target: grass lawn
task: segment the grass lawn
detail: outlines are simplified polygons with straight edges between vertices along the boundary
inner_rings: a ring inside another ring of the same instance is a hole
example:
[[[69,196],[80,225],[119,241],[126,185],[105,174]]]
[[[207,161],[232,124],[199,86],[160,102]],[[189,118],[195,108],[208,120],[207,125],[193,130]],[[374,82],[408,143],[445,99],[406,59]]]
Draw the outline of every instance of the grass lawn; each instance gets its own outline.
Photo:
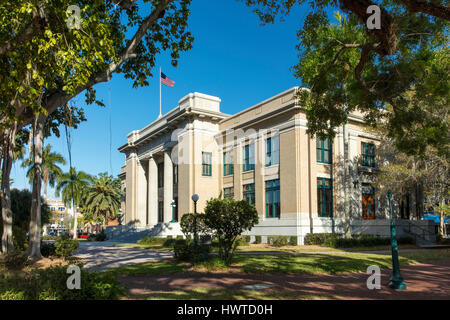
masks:
[[[233,272],[256,273],[302,273],[315,274],[324,273],[329,274],[359,272],[366,272],[368,265],[377,265],[381,268],[390,268],[392,264],[391,255],[387,254],[353,253],[316,253],[318,254],[292,255],[234,255],[233,262],[228,268],[217,256],[213,256],[211,259],[193,264],[176,262],[175,260],[168,260],[156,262],[150,262],[117,268],[104,271],[117,276],[168,274],[186,271],[207,272]],[[450,259],[450,249],[440,249],[438,250],[433,250],[409,252],[400,253],[400,264],[407,264],[422,263]]]
[[[304,252],[348,252],[371,251],[378,251],[389,250],[392,248],[389,246],[381,246],[363,247],[341,248],[336,248],[313,245],[291,246],[276,247],[265,244],[251,244],[243,246],[238,246],[235,252],[290,252],[294,253],[299,252],[299,253]],[[164,246],[161,244],[139,244],[118,244],[114,246],[119,247],[126,247],[158,250],[173,251],[173,247],[169,246]],[[400,250],[405,249],[417,249],[418,247],[414,245],[400,245],[399,248]],[[215,247],[212,247],[212,252],[216,252],[219,250]]]
[[[289,292],[273,290],[264,290],[260,291],[256,290],[224,290],[201,288],[197,288],[193,290],[153,291],[140,296],[136,295],[129,295],[124,299],[136,299],[159,300],[314,300],[331,299],[336,296],[330,295],[310,295],[299,292]]]

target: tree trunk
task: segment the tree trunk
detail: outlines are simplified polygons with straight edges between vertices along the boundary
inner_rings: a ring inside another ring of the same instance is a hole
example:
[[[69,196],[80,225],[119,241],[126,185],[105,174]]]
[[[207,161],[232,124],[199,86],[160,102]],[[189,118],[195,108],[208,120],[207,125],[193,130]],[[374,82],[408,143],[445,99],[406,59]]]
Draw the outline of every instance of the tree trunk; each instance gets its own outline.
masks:
[[[445,229],[444,218],[445,218],[444,211],[444,203],[445,205],[444,199],[441,200],[440,213],[440,235],[443,237],[445,237],[445,232],[444,227]]]
[[[4,145],[2,159],[3,157],[2,166],[2,178],[0,194],[2,211],[3,231],[1,242],[1,250],[2,254],[6,254],[11,253],[14,249],[12,228],[13,220],[11,206],[10,179],[10,174],[14,157],[15,139],[17,126],[17,122],[14,122],[11,128],[4,131]]]
[[[30,237],[29,241],[28,256],[31,258],[42,258],[40,247],[41,221],[41,197],[42,175],[42,159],[44,136],[44,127],[46,116],[40,115],[36,117],[35,126],[32,153],[33,151],[34,167],[34,172],[32,192],[32,199],[30,217],[30,222],[29,231]]]

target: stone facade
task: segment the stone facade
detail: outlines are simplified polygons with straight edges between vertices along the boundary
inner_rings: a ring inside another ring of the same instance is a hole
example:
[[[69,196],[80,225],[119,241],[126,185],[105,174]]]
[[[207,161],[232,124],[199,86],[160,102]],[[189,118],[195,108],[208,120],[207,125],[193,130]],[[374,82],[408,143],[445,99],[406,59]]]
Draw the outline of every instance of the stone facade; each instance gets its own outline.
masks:
[[[192,93],[182,98],[176,107],[144,128],[130,133],[126,144],[118,149],[126,155],[126,161],[120,175],[125,196],[122,207],[125,224],[143,229],[157,226],[167,234],[175,235],[181,233],[177,222],[182,214],[194,211],[191,195],[199,194],[197,209],[201,213],[208,199],[221,195],[232,196],[238,200],[249,197],[254,199],[254,204],[259,214],[259,224],[246,234],[253,236],[286,235],[298,237],[298,243],[302,244],[306,233],[331,232],[345,232],[346,226],[350,226],[350,232],[385,235],[387,225],[385,204],[373,194],[371,184],[377,168],[362,160],[362,155],[367,158],[367,146],[375,148],[378,143],[377,137],[366,128],[361,114],[352,114],[347,125],[339,129],[329,148],[308,135],[305,111],[295,102],[294,93],[301,88],[295,87],[231,116],[220,112],[220,98],[198,93]],[[231,158],[233,170],[223,164],[228,164]]]

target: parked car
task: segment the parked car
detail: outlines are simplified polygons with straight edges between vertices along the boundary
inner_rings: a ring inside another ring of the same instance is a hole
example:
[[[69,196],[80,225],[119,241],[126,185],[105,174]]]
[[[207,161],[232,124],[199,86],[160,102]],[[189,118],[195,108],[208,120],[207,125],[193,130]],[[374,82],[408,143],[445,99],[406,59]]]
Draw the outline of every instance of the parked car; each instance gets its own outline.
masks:
[[[88,233],[79,233],[81,232],[77,233],[77,238],[86,239],[90,236],[89,235]]]

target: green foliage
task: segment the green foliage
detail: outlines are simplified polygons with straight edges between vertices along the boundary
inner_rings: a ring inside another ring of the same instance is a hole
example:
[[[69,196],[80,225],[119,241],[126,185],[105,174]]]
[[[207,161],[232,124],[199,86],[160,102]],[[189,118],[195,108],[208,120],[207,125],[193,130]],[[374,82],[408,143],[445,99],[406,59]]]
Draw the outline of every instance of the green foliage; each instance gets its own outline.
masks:
[[[119,178],[115,178],[105,173],[102,173],[97,176],[93,177],[91,183],[87,188],[83,203],[83,210],[91,213],[93,217],[100,217],[105,222],[116,218],[121,205],[122,194],[121,187],[121,183]]]
[[[197,262],[207,260],[209,257],[210,250],[210,246],[204,245],[195,244],[194,242],[183,240],[176,240],[174,244],[174,256],[178,261]]]
[[[199,236],[204,235],[211,235],[212,231],[205,223],[205,215],[197,213],[186,213],[181,217],[180,224],[181,230],[186,237],[192,237],[198,244]]]
[[[48,243],[42,242],[40,248],[41,246],[41,253],[43,257],[47,257],[56,256],[56,248],[54,243]]]
[[[90,234],[87,240],[90,241],[105,241],[107,240],[107,236],[105,232],[103,231],[100,232],[96,234]]]
[[[376,236],[365,234],[354,235],[350,238],[344,238],[342,234],[324,233],[318,233],[316,234],[307,234],[305,237],[305,244],[312,245],[319,245],[327,247],[338,248],[365,247],[390,245],[392,240],[388,237],[384,237]],[[414,244],[414,240],[409,237],[402,237],[397,239],[397,244]]]
[[[236,238],[241,235],[244,231],[250,230],[254,225],[258,223],[258,215],[256,209],[245,200],[237,201],[233,199],[212,199],[207,202],[205,209],[204,220],[205,225],[213,231],[213,235],[219,240],[219,256],[227,265],[231,263],[232,255],[237,245]]]
[[[73,192],[73,197],[75,205],[78,206],[82,203],[82,200],[85,196],[86,190],[92,179],[90,175],[82,171],[77,171],[73,166],[69,171],[58,176],[57,181],[57,185],[55,190],[55,194],[58,198],[62,194],[62,200],[66,205],[70,207],[72,202],[72,190]]]
[[[62,238],[55,242],[55,254],[60,257],[65,259],[71,256],[74,250],[78,249],[79,243],[77,240],[71,239],[66,239]]]
[[[14,189],[11,190],[11,209],[13,213],[13,237],[14,245],[17,250],[24,250],[26,246],[28,240],[26,234],[29,228],[30,218],[31,199],[32,197],[31,192],[25,189],[23,190]],[[50,219],[50,211],[49,207],[45,203],[41,197],[41,225],[49,223]],[[3,232],[3,226],[1,216],[0,219],[0,238]]]
[[[287,236],[268,236],[267,238],[268,244],[269,244],[276,247],[280,247],[288,245],[289,241],[289,237]]]
[[[445,12],[448,1],[433,1],[434,5],[442,7],[435,10],[426,10],[427,6],[418,9],[413,5],[405,5],[405,1],[379,1],[375,3],[381,7],[381,30],[368,30],[366,10],[369,2],[359,1],[324,1],[288,0],[275,1],[257,0],[240,0],[254,9],[264,23],[273,23],[278,15],[282,17],[289,14],[293,6],[309,4],[311,8],[298,32],[299,62],[292,69],[294,74],[308,90],[300,90],[297,95],[299,105],[305,108],[308,122],[308,132],[313,135],[334,137],[338,127],[347,123],[350,112],[362,112],[368,125],[374,126],[383,121],[387,124],[388,136],[394,139],[399,150],[409,155],[416,154],[425,155],[427,146],[435,147],[442,154],[449,156],[449,137],[448,101],[450,90],[450,66],[448,40],[449,21],[437,12]],[[333,19],[329,13],[330,8],[340,10]]]
[[[294,246],[298,245],[298,238],[295,236],[290,236],[289,239],[289,243],[288,243],[289,245]]]
[[[255,240],[254,242],[255,244],[259,244],[263,241],[262,240],[261,236],[255,236]]]
[[[42,270],[35,270],[24,276],[12,274],[0,274],[0,300],[16,299],[27,300],[103,300],[118,299],[120,294],[124,293],[124,290],[116,279],[112,275],[93,272],[81,269],[81,289],[68,290],[66,283],[68,276],[66,267],[53,267]]]

